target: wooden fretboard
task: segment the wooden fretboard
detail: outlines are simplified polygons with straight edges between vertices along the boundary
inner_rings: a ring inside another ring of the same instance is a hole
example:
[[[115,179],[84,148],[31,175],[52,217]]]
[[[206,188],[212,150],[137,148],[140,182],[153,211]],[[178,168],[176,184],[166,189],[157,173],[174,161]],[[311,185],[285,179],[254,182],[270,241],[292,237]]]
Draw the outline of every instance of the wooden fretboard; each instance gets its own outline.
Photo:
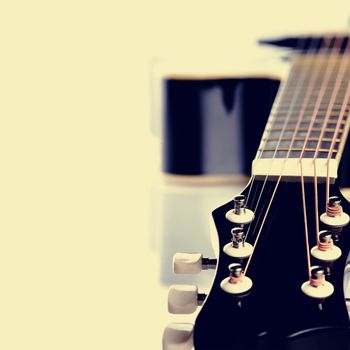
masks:
[[[317,54],[306,54],[295,57],[292,63],[291,71],[288,78],[281,88],[270,115],[255,161],[255,171],[264,175],[267,171],[268,164],[263,160],[274,159],[288,159],[288,163],[293,163],[292,159],[296,160],[305,159],[317,159],[321,167],[320,159],[326,160],[327,158],[339,160],[349,129],[350,120],[349,115],[350,102],[349,98],[350,66],[350,59],[349,54],[329,53],[321,53]],[[324,174],[324,169],[320,169],[320,174]],[[331,172],[336,177],[336,169]],[[291,164],[285,168],[291,168]]]

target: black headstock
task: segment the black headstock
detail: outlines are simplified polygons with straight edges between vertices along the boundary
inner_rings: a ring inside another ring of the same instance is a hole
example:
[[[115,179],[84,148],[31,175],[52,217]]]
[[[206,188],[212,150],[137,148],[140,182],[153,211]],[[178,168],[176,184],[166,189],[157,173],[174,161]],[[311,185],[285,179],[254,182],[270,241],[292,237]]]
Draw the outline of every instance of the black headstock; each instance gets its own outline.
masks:
[[[242,226],[230,222],[226,217],[227,212],[234,208],[234,200],[213,211],[213,217],[218,234],[219,252],[216,276],[210,293],[196,321],[194,332],[194,345],[196,350],[214,350],[225,349],[229,350],[282,349],[350,349],[350,338],[349,321],[344,292],[344,272],[350,245],[350,234],[349,225],[342,228],[329,228],[320,221],[320,230],[327,229],[331,231],[334,242],[342,251],[341,257],[332,263],[320,261],[311,256],[311,266],[322,266],[326,274],[326,280],[334,286],[334,293],[325,299],[318,299],[307,296],[301,290],[302,284],[309,279],[302,198],[301,184],[296,182],[281,182],[272,201],[246,274],[252,280],[253,285],[249,292],[240,294],[230,294],[224,291],[220,285],[223,280],[229,276],[229,265],[233,263],[241,263],[244,272],[248,259],[235,259],[222,251],[232,238],[231,228]],[[243,226],[247,242],[253,245],[263,221],[276,185],[276,181],[261,181],[255,180],[250,183],[242,193],[248,198],[247,207],[255,210],[255,219],[249,224]],[[316,245],[315,210],[315,189],[313,183],[305,183],[305,192],[310,249]],[[318,184],[318,204],[320,215],[325,211],[326,184]],[[330,186],[330,195],[341,197],[344,213],[350,213],[350,206],[335,184]]]

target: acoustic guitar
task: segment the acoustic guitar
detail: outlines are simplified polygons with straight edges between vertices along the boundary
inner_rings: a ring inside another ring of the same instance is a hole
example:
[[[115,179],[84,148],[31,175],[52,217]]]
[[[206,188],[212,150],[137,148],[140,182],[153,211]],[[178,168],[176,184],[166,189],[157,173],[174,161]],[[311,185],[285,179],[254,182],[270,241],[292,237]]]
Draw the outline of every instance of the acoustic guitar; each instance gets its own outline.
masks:
[[[219,253],[216,259],[204,258],[201,254],[179,253],[174,256],[174,273],[197,273],[204,269],[216,269],[216,274],[209,295],[199,293],[196,286],[177,285],[170,287],[168,304],[170,312],[186,314],[194,312],[198,305],[203,305],[193,326],[186,323],[174,323],[165,329],[162,347],[167,350],[184,349],[207,350],[301,350],[305,349],[336,350],[350,349],[350,325],[344,288],[347,276],[347,259],[350,247],[349,213],[350,205],[339,191],[338,167],[350,168],[350,164],[341,164],[342,157],[349,148],[346,144],[350,126],[349,110],[350,94],[350,42],[348,34],[328,34],[317,36],[292,37],[268,42],[289,48],[290,73],[281,86],[271,112],[255,158],[252,164],[252,176],[246,188],[231,201],[216,209],[212,215],[216,230]]]

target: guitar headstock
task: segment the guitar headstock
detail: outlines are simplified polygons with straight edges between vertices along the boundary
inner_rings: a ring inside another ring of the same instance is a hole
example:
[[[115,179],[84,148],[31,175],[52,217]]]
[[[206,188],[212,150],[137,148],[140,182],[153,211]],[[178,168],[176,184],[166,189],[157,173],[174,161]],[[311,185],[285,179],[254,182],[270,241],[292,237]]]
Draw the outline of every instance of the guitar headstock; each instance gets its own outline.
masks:
[[[324,184],[319,184],[317,189],[318,195],[317,207],[320,211],[318,242],[316,241],[315,192],[313,183],[305,183],[305,197],[307,212],[308,237],[309,247],[306,246],[305,219],[303,213],[301,183],[281,182],[275,193],[276,181],[255,181],[251,182],[243,192],[232,201],[220,207],[212,213],[218,234],[219,252],[216,276],[210,293],[197,319],[194,330],[194,343],[196,349],[264,349],[263,344],[269,349],[276,345],[279,350],[285,346],[289,349],[299,349],[312,340],[316,349],[324,349],[342,339],[341,346],[331,348],[347,349],[350,344],[348,329],[349,319],[344,292],[344,273],[350,246],[350,229],[345,225],[348,220],[346,212],[350,212],[349,204],[335,185],[331,186],[330,204],[326,212],[324,201],[326,194]],[[307,269],[310,258],[311,270]],[[332,216],[336,210],[337,216]]]
[[[209,295],[198,294],[198,290],[193,287],[177,286],[170,291],[170,299],[181,305],[174,308],[174,313],[192,313],[198,305],[204,304],[195,322],[193,342],[196,350],[233,349],[311,349],[348,349],[350,345],[349,319],[344,291],[345,271],[350,245],[350,229],[346,224],[350,210],[350,206],[335,184],[331,185],[329,205],[326,210],[323,203],[326,193],[324,184],[319,184],[317,190],[318,202],[315,201],[315,189],[313,183],[305,183],[304,193],[307,212],[306,220],[309,247],[306,246],[305,221],[303,210],[301,184],[294,182],[281,182],[276,191],[276,181],[254,181],[250,183],[241,194],[212,213],[217,233],[219,252],[218,259],[205,259],[199,254],[180,254],[175,257],[175,273],[198,273],[203,269],[216,268],[216,275]],[[316,205],[320,212],[318,238],[316,234]],[[307,266],[310,258],[310,272]],[[189,346],[193,343],[186,338]],[[186,296],[180,301],[180,296]]]

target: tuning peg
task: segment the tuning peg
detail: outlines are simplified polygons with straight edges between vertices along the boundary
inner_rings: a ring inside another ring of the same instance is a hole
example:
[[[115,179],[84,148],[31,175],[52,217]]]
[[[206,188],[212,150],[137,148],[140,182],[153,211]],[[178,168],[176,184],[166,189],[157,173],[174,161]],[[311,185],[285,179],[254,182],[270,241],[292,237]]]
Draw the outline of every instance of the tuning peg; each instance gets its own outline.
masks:
[[[202,270],[215,269],[217,263],[217,259],[203,258],[202,254],[198,253],[176,253],[173,258],[173,270],[175,274],[196,274],[202,271]]]
[[[317,259],[328,262],[331,262],[336,260],[341,257],[342,252],[340,248],[335,245],[334,245],[332,232],[325,230],[319,232],[319,239],[317,243],[317,246],[314,246],[311,250],[311,255]]]
[[[345,226],[349,223],[350,219],[348,214],[344,213],[341,204],[341,199],[337,196],[332,196],[331,198],[330,196],[327,205],[326,212],[324,213],[320,216],[320,220],[325,224],[332,227],[341,227]]]
[[[190,314],[196,311],[197,307],[203,303],[206,297],[205,294],[198,293],[198,287],[194,285],[173,285],[169,288],[168,299],[168,312],[175,314]]]
[[[232,257],[240,259],[244,259],[248,257],[252,254],[253,250],[253,249],[252,245],[245,241],[246,236],[242,227],[236,227],[231,230],[232,238],[232,242],[225,245],[223,249],[224,252],[228,255]]]
[[[223,290],[228,293],[237,295],[242,294],[248,292],[252,288],[253,284],[252,280],[248,277],[244,275],[242,265],[238,263],[233,263],[229,265],[229,269],[230,273],[229,277],[223,280],[220,285]]]
[[[326,280],[325,276],[326,274],[325,268],[320,266],[313,266],[311,269],[311,275],[310,279],[302,284],[301,289],[307,296],[317,299],[324,299],[328,297],[333,294],[334,288],[332,284]]]
[[[254,212],[249,209],[246,208],[246,197],[243,195],[239,195],[234,197],[234,208],[226,213],[226,219],[236,224],[242,225],[247,224],[253,221],[254,217]]]
[[[165,329],[163,333],[163,350],[193,350],[193,325],[189,323],[170,323]]]

